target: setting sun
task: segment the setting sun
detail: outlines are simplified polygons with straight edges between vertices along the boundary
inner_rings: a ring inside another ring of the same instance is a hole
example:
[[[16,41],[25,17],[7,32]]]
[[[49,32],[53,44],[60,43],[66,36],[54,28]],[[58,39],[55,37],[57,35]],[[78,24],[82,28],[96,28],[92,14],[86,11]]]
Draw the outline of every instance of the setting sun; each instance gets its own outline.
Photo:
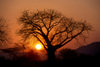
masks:
[[[42,49],[42,45],[40,44],[38,44],[34,47],[38,50],[41,50]]]

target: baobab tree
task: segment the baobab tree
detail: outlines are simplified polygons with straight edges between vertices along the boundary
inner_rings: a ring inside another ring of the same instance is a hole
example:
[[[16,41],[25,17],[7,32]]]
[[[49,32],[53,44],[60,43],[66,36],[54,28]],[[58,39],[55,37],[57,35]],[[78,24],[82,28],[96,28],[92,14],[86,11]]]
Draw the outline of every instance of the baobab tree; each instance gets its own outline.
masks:
[[[19,20],[22,25],[22,27],[19,32],[20,32],[20,34],[24,36],[26,40],[28,37],[32,37],[37,38],[37,40],[41,42],[48,54],[48,58],[49,60],[53,60],[55,57],[55,53],[57,49],[62,47],[67,44],[74,39],[80,35],[81,35],[85,36],[83,35],[90,30],[91,30],[91,26],[86,23],[86,21],[76,21],[70,18],[68,18],[60,13],[56,11],[51,9],[46,9],[48,10],[43,10],[39,11],[39,10],[35,12],[29,11],[24,11],[22,15],[19,19]]]

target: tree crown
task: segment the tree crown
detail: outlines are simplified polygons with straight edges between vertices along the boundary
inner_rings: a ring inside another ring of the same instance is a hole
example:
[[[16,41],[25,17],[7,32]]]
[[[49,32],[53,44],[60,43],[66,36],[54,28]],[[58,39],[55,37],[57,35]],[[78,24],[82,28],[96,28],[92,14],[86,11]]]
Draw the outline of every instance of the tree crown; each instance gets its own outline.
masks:
[[[21,27],[20,33],[23,34],[24,37],[26,38],[30,36],[33,36],[37,38],[43,45],[45,49],[48,49],[49,46],[54,46],[52,47],[58,48],[66,44],[75,38],[80,35],[82,35],[90,30],[91,30],[91,26],[86,23],[86,21],[76,21],[70,18],[68,18],[60,13],[56,11],[51,9],[46,9],[48,10],[38,11],[36,12],[24,11],[22,16],[19,18],[21,19],[19,19],[22,24],[22,29]]]

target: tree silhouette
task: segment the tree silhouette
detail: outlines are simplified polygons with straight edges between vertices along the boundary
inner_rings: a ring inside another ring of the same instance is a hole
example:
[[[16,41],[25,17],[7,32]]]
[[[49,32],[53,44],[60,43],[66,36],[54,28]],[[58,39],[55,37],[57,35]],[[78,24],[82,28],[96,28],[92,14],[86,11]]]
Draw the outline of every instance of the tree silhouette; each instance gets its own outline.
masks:
[[[7,42],[7,32],[6,27],[7,27],[5,23],[5,19],[4,18],[0,18],[0,45],[6,44]]]
[[[80,55],[81,54],[75,51],[76,50],[66,49],[62,49],[60,52],[61,55],[60,55],[63,59],[64,60],[68,60],[69,58],[69,60],[78,58]]]
[[[83,38],[84,34],[90,30],[91,30],[91,26],[86,23],[86,21],[76,21],[70,18],[68,18],[60,13],[56,11],[51,9],[48,9],[46,10],[33,12],[29,11],[24,11],[22,15],[19,19],[21,24],[22,24],[22,28],[20,30],[20,34],[24,36],[26,40],[29,37],[33,37],[37,38],[37,40],[41,42],[48,54],[48,58],[50,61],[54,59],[55,57],[55,51],[59,48],[60,48],[68,43],[80,35],[82,35]]]

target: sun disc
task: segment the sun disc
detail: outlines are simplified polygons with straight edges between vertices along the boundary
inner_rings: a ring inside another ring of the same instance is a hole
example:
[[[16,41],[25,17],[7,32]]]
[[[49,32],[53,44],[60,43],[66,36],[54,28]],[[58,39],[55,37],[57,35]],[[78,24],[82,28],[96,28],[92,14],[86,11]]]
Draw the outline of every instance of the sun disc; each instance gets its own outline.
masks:
[[[38,44],[34,47],[38,50],[42,49],[42,48],[41,44]]]

